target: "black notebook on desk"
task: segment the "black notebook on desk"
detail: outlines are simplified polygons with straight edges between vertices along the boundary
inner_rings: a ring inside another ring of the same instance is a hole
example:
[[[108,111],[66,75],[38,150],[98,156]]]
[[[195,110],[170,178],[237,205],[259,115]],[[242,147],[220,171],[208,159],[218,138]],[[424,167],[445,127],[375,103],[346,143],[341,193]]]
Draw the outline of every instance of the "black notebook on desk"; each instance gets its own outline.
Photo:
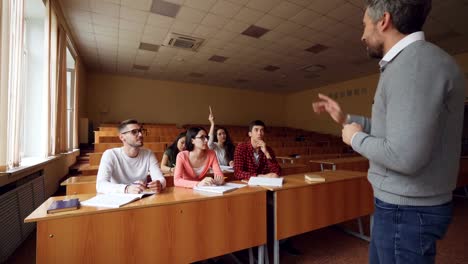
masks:
[[[63,200],[59,200],[55,201],[51,204],[47,210],[47,214],[61,212],[79,209],[80,205],[79,199],[77,198],[73,198],[75,199]]]

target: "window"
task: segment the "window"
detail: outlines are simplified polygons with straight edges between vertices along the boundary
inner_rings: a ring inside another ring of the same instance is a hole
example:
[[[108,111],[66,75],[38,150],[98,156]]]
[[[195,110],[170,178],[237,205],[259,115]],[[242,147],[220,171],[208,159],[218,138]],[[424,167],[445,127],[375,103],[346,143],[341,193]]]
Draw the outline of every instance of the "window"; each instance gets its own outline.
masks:
[[[67,63],[67,78],[66,83],[67,81],[67,136],[68,134],[67,149],[72,152],[73,148],[74,128],[76,126],[74,117],[75,113],[75,107],[76,109],[75,102],[75,59],[67,46],[67,53],[66,57]]]
[[[47,125],[47,121],[45,119],[46,111],[43,99],[46,93],[44,78],[45,74],[44,67],[45,55],[44,40],[45,36],[44,31],[45,11],[45,7],[41,0],[25,0],[24,11],[24,22],[23,43],[24,57],[22,66],[24,79],[23,88],[24,93],[22,98],[24,109],[20,141],[20,155],[22,159],[32,157],[41,157],[45,153],[43,141],[46,136],[43,127]]]

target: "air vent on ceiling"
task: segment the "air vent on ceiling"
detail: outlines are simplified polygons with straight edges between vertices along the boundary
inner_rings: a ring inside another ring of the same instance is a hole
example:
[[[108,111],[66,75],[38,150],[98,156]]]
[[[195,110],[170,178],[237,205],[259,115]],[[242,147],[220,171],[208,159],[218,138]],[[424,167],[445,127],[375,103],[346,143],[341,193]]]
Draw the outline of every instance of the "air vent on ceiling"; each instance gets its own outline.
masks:
[[[196,51],[200,47],[204,40],[204,39],[188,36],[176,33],[170,33],[164,42],[164,46],[166,46],[178,48],[187,50]]]

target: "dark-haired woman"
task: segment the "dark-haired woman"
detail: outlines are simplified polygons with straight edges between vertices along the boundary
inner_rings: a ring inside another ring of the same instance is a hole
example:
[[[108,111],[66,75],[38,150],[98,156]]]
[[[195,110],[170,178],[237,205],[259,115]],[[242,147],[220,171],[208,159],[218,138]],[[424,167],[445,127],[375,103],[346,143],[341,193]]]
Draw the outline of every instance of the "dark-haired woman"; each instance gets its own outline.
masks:
[[[167,173],[174,172],[176,161],[177,154],[185,149],[186,132],[181,132],[177,137],[173,143],[167,148],[163,155],[161,162],[161,170],[165,173]]]
[[[210,128],[209,135],[208,147],[215,151],[218,161],[219,165],[225,166],[229,166],[234,167],[234,155],[235,147],[230,137],[228,132],[225,128],[217,126],[215,130],[214,116],[212,112],[210,106],[210,113],[208,118],[211,124]]]
[[[176,164],[174,175],[174,186],[181,187],[192,188],[196,186],[201,186],[220,185],[224,184],[224,176],[219,166],[215,152],[209,149],[207,143],[209,138],[205,129],[198,127],[189,128],[186,134],[186,150],[182,151],[177,155]],[[215,177],[207,177],[206,175],[210,170],[211,168]]]

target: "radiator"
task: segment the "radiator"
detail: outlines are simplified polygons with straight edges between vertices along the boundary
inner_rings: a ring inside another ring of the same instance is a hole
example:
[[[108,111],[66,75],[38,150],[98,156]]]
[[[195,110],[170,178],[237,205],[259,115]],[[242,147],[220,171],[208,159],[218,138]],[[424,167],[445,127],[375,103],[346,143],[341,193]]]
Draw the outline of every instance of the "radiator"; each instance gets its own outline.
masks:
[[[7,259],[18,247],[35,229],[35,223],[24,223],[24,220],[32,211],[43,203],[45,199],[45,192],[43,171],[41,170],[10,184],[1,187],[0,192],[0,263],[4,263]]]

